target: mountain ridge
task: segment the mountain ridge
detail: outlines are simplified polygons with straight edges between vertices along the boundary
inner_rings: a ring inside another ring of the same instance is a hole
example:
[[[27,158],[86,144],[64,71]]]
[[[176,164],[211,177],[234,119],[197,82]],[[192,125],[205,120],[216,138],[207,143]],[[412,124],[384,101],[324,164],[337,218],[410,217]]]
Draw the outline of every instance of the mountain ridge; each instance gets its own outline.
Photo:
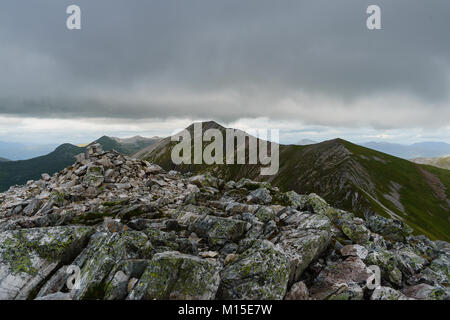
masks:
[[[450,174],[447,170],[416,164],[409,161],[351,143],[339,138],[312,145],[301,146],[289,145],[280,145],[280,168],[278,174],[269,177],[259,176],[260,165],[176,165],[170,160],[171,149],[176,143],[166,138],[143,152],[136,153],[137,157],[160,165],[167,170],[177,170],[183,172],[192,172],[196,174],[210,173],[224,179],[237,181],[244,178],[270,182],[284,190],[293,190],[301,194],[316,193],[336,207],[354,212],[361,218],[376,214],[407,221],[417,233],[424,234],[434,239],[449,239],[450,229]]]

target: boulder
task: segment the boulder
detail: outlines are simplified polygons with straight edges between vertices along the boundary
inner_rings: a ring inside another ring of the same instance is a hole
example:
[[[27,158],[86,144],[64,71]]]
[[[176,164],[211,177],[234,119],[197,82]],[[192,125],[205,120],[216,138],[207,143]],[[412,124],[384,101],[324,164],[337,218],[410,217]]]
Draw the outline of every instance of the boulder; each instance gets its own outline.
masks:
[[[372,274],[360,258],[351,256],[342,262],[335,263],[324,268],[320,273],[310,288],[310,294],[311,298],[321,300],[326,299],[363,300],[363,294],[362,287],[365,286],[368,279]]]
[[[404,241],[406,237],[410,235],[413,230],[409,226],[402,222],[403,221],[383,217],[378,215],[373,215],[368,218],[368,226],[370,230],[387,238],[393,241]]]
[[[215,262],[194,256],[173,251],[155,254],[139,281],[134,287],[130,293],[127,299],[133,300],[152,299],[166,299],[207,300],[214,299],[220,282],[219,272],[220,266]]]
[[[401,286],[402,282],[402,274],[398,267],[398,261],[394,253],[385,249],[376,246],[371,248],[367,256],[364,260],[367,266],[374,265],[379,267],[381,271],[381,276],[387,281],[397,286]]]
[[[265,204],[270,204],[272,200],[272,197],[269,190],[265,188],[260,188],[250,192],[249,196],[247,197],[247,201],[258,204],[267,205]]]
[[[308,289],[306,285],[303,281],[300,281],[293,284],[288,292],[285,297],[285,300],[308,300],[309,298],[309,293]]]
[[[447,288],[445,289],[441,287],[432,286],[428,284],[423,283],[417,285],[408,287],[402,290],[403,294],[411,298],[419,300],[450,300],[450,290]]]
[[[246,230],[246,224],[244,221],[207,215],[208,216],[201,217],[197,219],[189,225],[188,230],[192,232],[195,232],[198,236],[207,238],[209,245],[213,247],[218,246],[222,246],[228,242],[235,242],[242,238]]]
[[[59,264],[70,261],[79,253],[94,231],[92,228],[80,226],[70,226],[66,227],[40,228],[7,231],[0,233],[0,300],[21,299],[25,299],[30,298],[30,294],[56,269]]]
[[[366,258],[369,252],[365,247],[355,244],[357,245],[347,245],[343,247],[340,251],[341,251],[342,256],[346,257],[349,256],[354,256],[358,257],[363,260]]]
[[[383,286],[376,288],[372,294],[370,299],[373,300],[412,300],[412,299],[405,296],[405,295],[398,291],[394,289],[389,287],[388,287]]]
[[[345,235],[354,243],[359,244],[367,244],[370,239],[370,232],[363,224],[349,223],[344,223],[342,226],[342,230]]]
[[[292,283],[299,281],[301,275],[308,265],[320,255],[327,247],[331,238],[330,228],[331,224],[329,220],[326,216],[313,214],[303,213],[296,210],[290,210],[288,211],[279,213],[281,221],[285,224],[281,229],[279,233],[272,241],[280,246],[290,260],[290,271],[289,282]]]
[[[217,297],[220,299],[229,299],[252,300],[283,299],[286,293],[289,276],[289,260],[285,255],[283,251],[272,243],[266,240],[256,240],[251,242],[251,246],[226,265],[220,273],[221,281]]]

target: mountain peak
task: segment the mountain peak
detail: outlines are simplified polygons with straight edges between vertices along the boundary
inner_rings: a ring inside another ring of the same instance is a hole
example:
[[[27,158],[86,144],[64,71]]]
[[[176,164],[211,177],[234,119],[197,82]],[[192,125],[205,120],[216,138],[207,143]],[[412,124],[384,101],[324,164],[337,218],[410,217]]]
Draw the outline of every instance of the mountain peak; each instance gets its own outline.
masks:
[[[189,131],[190,132],[192,132],[194,128],[195,125],[201,123],[203,132],[204,131],[210,129],[215,129],[222,130],[226,129],[225,127],[221,125],[216,122],[211,120],[212,121],[195,122],[190,125],[185,129]]]

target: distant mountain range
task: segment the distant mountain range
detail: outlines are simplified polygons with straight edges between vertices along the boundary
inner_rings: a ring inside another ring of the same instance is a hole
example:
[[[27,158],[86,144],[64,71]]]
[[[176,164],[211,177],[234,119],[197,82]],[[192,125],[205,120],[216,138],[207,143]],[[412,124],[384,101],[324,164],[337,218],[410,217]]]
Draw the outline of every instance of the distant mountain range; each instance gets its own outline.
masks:
[[[448,157],[428,158],[418,158],[412,159],[410,160],[416,163],[431,165],[437,167],[445,169],[450,170],[450,156],[446,156]]]
[[[429,158],[446,156],[450,155],[450,144],[442,142],[424,142],[416,143],[409,145],[397,144],[393,143],[381,142],[368,142],[366,143],[362,143],[361,145],[371,149],[375,150],[406,159],[410,159],[422,157]]]
[[[0,162],[2,162],[11,161],[8,159],[0,157]]]
[[[6,190],[11,186],[24,184],[29,180],[34,180],[39,179],[42,173],[47,173],[51,175],[74,163],[74,156],[86,150],[86,147],[80,147],[70,144],[63,144],[48,154],[26,160],[10,161],[0,161],[0,192]],[[158,138],[149,138],[135,137],[128,139],[121,140],[121,139],[104,136],[94,141],[101,144],[105,151],[115,150],[126,155],[130,155],[160,140]]]
[[[300,194],[317,193],[334,206],[351,211],[361,217],[365,217],[375,214],[392,217],[403,220],[413,227],[417,233],[426,235],[434,239],[450,240],[450,171],[418,164],[339,139],[332,140],[306,146],[292,145],[280,145],[280,170],[276,176],[260,176],[259,165],[175,165],[171,160],[171,151],[176,142],[172,142],[170,138],[166,138],[134,155],[138,158],[159,164],[167,170],[174,169],[182,172],[205,173],[209,172],[227,180],[237,180],[244,178],[270,182],[283,190],[294,190]],[[214,128],[224,131],[226,129],[213,121],[203,124],[203,129]]]
[[[212,173],[227,180],[238,180],[245,178],[269,182],[283,191],[294,190],[300,194],[315,193],[321,196],[333,206],[354,212],[357,216],[366,217],[375,214],[392,217],[402,220],[412,226],[417,234],[424,234],[433,239],[450,240],[450,171],[427,165],[415,163],[339,139],[304,145],[280,145],[280,168],[278,174],[271,176],[260,176],[260,165],[175,165],[171,160],[171,151],[176,142],[172,142],[170,137],[164,138],[148,138],[136,137],[125,139],[104,136],[94,141],[101,144],[105,151],[113,150],[158,164],[167,170],[175,169],[182,172],[203,173]],[[45,156],[19,161],[0,161],[0,191],[8,189],[11,185],[24,184],[29,180],[38,179],[42,173],[52,174],[74,163],[73,155],[86,151],[86,147],[79,147],[69,144],[64,144]],[[225,127],[211,121],[203,123],[203,131],[213,127],[225,132]],[[192,132],[193,126],[186,128]],[[425,150],[424,144],[414,144],[421,146]],[[385,146],[393,144],[376,144]],[[441,147],[446,144],[437,144]]]

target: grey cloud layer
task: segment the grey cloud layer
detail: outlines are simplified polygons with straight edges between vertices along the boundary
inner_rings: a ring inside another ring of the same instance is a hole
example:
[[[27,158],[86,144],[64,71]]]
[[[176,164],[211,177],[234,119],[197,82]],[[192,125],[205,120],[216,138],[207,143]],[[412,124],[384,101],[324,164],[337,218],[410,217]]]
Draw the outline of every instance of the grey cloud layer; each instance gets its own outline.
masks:
[[[117,1],[107,0],[47,1],[2,0],[0,14],[0,114],[45,117],[105,117],[133,119],[175,117],[199,117],[230,121],[244,117],[301,118],[308,122],[325,125],[366,123],[374,126],[445,125],[445,116],[449,116],[450,46],[448,39],[450,2],[438,0],[375,0],[382,7],[383,30],[371,32],[365,28],[365,9],[375,1],[347,0],[334,1],[268,0],[199,0]],[[65,7],[75,2],[82,7],[82,31],[65,30]],[[376,97],[380,109],[373,113],[374,104],[366,102]]]

